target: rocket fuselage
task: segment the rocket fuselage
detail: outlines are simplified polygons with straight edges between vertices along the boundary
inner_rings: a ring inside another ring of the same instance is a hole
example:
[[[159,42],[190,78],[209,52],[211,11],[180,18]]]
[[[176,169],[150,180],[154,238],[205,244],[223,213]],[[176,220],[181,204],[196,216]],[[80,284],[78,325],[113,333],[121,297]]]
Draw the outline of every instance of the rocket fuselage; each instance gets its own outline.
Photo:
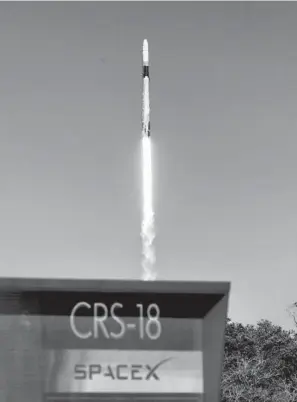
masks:
[[[143,78],[148,77],[149,79],[149,66],[143,65]]]
[[[145,39],[143,43],[142,56],[142,73],[143,83],[142,106],[142,132],[143,136],[150,137],[150,109],[149,86],[150,81],[149,72],[149,56],[148,43]]]

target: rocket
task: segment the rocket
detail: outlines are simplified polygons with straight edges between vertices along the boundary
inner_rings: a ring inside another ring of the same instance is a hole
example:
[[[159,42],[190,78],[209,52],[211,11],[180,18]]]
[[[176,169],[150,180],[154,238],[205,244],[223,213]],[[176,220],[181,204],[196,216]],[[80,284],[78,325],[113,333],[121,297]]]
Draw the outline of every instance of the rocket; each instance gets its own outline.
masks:
[[[142,105],[142,135],[145,137],[150,137],[150,110],[149,87],[150,80],[149,75],[149,57],[148,42],[146,39],[143,41],[142,56],[142,76],[143,82]]]

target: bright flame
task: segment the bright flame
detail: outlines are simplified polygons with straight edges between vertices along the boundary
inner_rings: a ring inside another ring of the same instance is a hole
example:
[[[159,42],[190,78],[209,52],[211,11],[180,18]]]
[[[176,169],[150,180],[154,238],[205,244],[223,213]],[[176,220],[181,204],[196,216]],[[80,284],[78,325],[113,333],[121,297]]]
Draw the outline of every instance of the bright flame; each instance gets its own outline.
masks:
[[[155,251],[153,243],[155,236],[153,201],[153,191],[152,168],[151,138],[147,136],[143,136],[142,141],[142,152],[143,192],[143,212],[141,233],[142,239],[142,250],[143,258],[142,262],[143,274],[143,280],[152,280],[156,279],[156,273],[154,269],[155,259]]]

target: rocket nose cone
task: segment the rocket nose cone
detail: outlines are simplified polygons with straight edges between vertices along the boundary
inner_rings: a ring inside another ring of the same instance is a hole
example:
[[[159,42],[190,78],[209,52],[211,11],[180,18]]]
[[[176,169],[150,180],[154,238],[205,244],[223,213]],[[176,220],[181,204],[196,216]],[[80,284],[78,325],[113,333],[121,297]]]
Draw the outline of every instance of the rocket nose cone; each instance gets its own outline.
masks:
[[[149,59],[148,42],[146,39],[143,42],[143,51],[142,49],[143,61],[144,65],[148,65]]]
[[[144,38],[143,45],[143,52],[148,52],[148,41],[145,39]]]

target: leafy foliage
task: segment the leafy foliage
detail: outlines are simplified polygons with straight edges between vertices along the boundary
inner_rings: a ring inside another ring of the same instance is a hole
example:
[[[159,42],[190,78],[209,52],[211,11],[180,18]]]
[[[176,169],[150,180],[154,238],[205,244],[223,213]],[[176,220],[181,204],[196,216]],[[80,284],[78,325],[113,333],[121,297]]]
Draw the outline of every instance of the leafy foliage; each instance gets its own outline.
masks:
[[[235,323],[228,319],[227,322],[225,340],[225,354],[223,366],[222,387],[222,395],[221,402],[297,402],[297,333],[293,331],[287,331],[277,326],[266,320],[259,321],[256,326],[250,325],[245,326],[239,323]]]

